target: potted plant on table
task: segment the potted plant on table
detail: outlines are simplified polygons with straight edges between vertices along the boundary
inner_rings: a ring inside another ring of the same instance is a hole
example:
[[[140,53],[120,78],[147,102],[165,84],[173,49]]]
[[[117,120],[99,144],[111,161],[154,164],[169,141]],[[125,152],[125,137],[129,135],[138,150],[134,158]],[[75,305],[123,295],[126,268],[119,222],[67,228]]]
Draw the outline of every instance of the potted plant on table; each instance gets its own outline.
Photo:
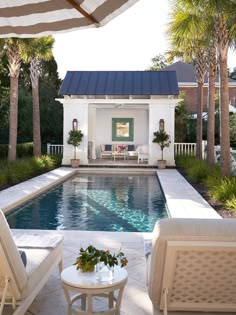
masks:
[[[171,143],[170,138],[170,136],[163,130],[158,131],[154,132],[154,138],[152,142],[155,143],[159,144],[161,149],[161,160],[157,160],[157,162],[158,168],[162,169],[166,168],[167,161],[163,159],[163,151],[165,147],[169,147],[170,143]]]
[[[99,273],[101,270],[101,277],[104,273],[103,267],[107,268],[107,271],[112,271],[111,272],[111,276],[113,273],[115,264],[116,265],[120,265],[118,266],[123,267],[127,265],[128,261],[123,252],[122,253],[120,249],[117,253],[112,254],[109,249],[105,250],[102,250],[98,249],[92,245],[89,245],[85,250],[82,246],[80,249],[79,256],[77,257],[75,262],[74,265],[76,265],[76,269],[78,269],[82,271],[83,272],[90,272],[97,271]],[[107,277],[107,272],[105,273],[106,277]],[[95,269],[96,266],[96,270]]]
[[[83,136],[83,134],[81,130],[71,130],[69,133],[69,137],[67,143],[73,145],[74,147],[74,157],[75,158],[71,159],[71,165],[74,169],[75,168],[79,167],[80,160],[76,158],[76,150],[77,148],[80,144],[82,140]]]

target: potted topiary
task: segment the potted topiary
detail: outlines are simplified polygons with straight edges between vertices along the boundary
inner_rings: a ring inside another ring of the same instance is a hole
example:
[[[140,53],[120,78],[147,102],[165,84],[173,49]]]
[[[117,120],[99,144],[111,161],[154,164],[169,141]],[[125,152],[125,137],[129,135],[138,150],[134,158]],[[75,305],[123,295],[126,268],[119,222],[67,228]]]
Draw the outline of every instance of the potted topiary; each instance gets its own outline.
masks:
[[[83,132],[82,134],[81,130],[71,130],[69,133],[69,137],[67,143],[73,145],[74,147],[74,159],[71,159],[71,165],[74,169],[75,168],[79,167],[80,160],[76,158],[76,150],[78,146],[79,146],[81,142],[83,137]]]
[[[154,132],[154,138],[152,142],[154,143],[158,143],[160,145],[161,151],[161,160],[157,160],[157,162],[158,168],[162,169],[166,168],[167,161],[163,159],[163,151],[165,147],[169,147],[170,143],[170,136],[163,130],[158,131]]]

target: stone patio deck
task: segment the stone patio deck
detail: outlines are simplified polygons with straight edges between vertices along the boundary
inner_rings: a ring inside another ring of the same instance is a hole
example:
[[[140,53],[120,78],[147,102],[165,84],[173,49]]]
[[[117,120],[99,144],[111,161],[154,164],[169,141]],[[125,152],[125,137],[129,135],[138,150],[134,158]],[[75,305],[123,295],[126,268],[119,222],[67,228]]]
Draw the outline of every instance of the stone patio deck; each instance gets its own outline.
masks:
[[[151,238],[151,233],[108,232],[74,231],[60,231],[64,236],[64,267],[70,266],[75,261],[80,247],[92,244],[96,246],[110,249],[116,251],[122,246],[122,249],[129,259],[129,263],[127,268],[128,274],[128,283],[125,289],[121,309],[121,315],[152,315],[152,306],[147,293],[145,274],[145,261],[143,243],[143,238]],[[221,218],[180,174],[174,169],[157,171],[166,198],[171,217],[190,217]],[[10,209],[13,204],[18,204],[22,198],[25,200],[31,195],[48,188],[64,178],[70,176],[75,170],[68,168],[60,168],[49,173],[42,175],[31,180],[12,187],[4,191],[0,192],[0,205],[5,211]],[[62,315],[67,314],[67,307],[58,272],[59,271],[55,271],[28,310],[27,315]],[[102,172],[136,172],[141,171],[145,173],[156,172],[156,170],[141,169],[137,170],[131,169],[96,169],[82,168],[78,171],[83,172],[93,171],[97,173]],[[8,315],[12,314],[11,307],[6,307],[2,315]],[[184,312],[185,315],[197,315],[203,313],[195,312]],[[183,314],[183,312],[170,312],[170,315],[179,314]],[[97,302],[98,308],[102,307],[101,303]],[[218,315],[231,313],[217,313]],[[214,313],[207,313],[210,315]]]

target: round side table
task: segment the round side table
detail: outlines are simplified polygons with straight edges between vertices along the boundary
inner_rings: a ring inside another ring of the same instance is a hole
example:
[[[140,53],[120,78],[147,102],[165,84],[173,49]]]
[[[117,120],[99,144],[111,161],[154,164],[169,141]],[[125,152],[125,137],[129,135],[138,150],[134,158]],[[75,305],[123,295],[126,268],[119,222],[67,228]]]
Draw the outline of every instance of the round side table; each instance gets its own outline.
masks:
[[[103,281],[96,279],[96,272],[81,272],[80,270],[76,270],[76,266],[70,266],[62,271],[61,278],[65,295],[68,305],[68,314],[72,314],[74,312],[80,315],[94,315],[92,314],[101,315],[120,315],[120,308],[123,291],[126,284],[128,276],[127,271],[123,268],[116,266],[114,270],[114,279],[107,281]],[[103,297],[107,302],[107,306],[106,310],[102,311],[94,311],[93,298],[95,297]],[[81,300],[81,304],[79,308],[73,309],[73,305],[77,300]],[[70,295],[71,292],[76,292],[77,294],[73,296]]]

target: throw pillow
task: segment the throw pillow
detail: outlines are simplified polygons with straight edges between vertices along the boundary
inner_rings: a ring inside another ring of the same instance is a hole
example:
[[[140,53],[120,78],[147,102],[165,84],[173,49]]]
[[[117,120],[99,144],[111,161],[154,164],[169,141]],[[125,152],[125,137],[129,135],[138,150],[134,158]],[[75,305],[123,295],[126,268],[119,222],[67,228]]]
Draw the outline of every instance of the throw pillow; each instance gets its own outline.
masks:
[[[133,145],[128,145],[128,151],[135,151],[135,146]]]
[[[112,145],[107,145],[106,143],[105,147],[105,151],[112,151]]]
[[[26,268],[27,263],[27,259],[25,251],[21,250],[18,250],[23,263]]]

